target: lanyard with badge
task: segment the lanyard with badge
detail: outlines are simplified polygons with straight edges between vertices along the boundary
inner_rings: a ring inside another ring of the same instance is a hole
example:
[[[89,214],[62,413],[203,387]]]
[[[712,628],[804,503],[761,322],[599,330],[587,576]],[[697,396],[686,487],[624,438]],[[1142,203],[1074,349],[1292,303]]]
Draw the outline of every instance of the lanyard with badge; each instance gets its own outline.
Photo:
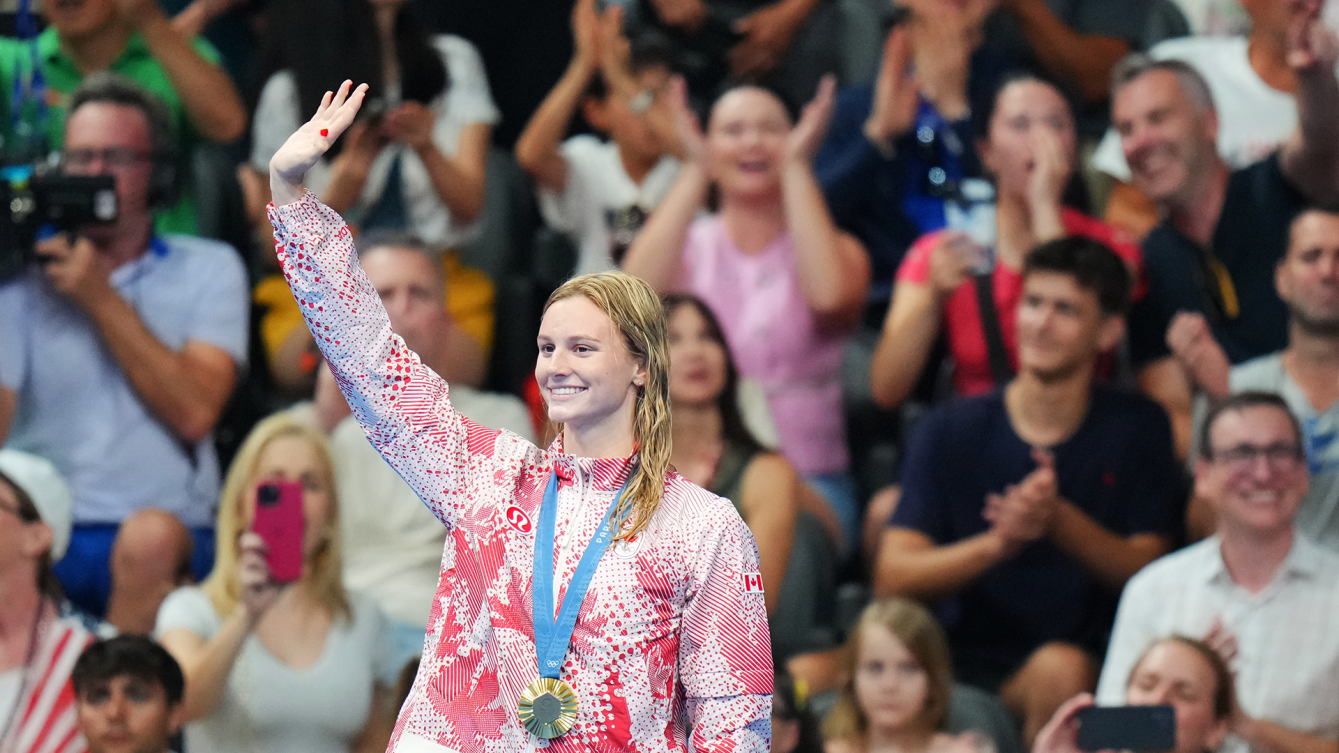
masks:
[[[610,517],[626,490],[626,480],[606,512],[594,537],[582,555],[555,618],[553,581],[554,573],[553,551],[555,542],[558,479],[556,471],[550,478],[543,497],[536,533],[532,583],[534,633],[539,677],[524,690],[518,703],[518,715],[523,726],[536,737],[551,739],[565,735],[575,723],[580,703],[571,686],[560,679],[561,669],[574,630],[578,612],[600,560],[612,540]]]

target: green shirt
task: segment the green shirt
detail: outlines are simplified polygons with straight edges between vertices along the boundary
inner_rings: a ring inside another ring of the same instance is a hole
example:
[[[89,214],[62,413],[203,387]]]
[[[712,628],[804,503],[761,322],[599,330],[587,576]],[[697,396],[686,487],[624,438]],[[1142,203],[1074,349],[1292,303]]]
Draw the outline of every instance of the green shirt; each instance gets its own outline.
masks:
[[[71,94],[84,79],[73,62],[61,49],[55,27],[49,27],[36,38],[37,57],[45,83],[45,113],[29,96],[33,67],[32,42],[0,37],[0,100],[3,104],[4,123],[0,125],[4,153],[9,156],[30,142],[28,158],[40,157],[61,147],[67,105]],[[162,66],[154,59],[141,35],[133,32],[121,56],[108,68],[134,81],[163,100],[172,115],[178,141],[178,181],[181,188],[178,201],[158,214],[156,224],[157,232],[194,234],[197,230],[195,198],[189,175],[189,154],[198,137],[187,121],[182,103]],[[217,65],[220,57],[214,47],[198,37],[192,46],[206,60]]]

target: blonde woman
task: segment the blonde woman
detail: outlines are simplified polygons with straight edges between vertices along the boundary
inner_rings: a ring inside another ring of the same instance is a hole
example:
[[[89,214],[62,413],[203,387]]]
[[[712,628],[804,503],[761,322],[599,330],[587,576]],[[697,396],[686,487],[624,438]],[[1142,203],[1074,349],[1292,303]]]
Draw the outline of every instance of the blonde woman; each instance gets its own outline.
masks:
[[[772,671],[763,589],[753,537],[730,503],[702,490],[671,470],[667,335],[662,305],[649,285],[621,273],[592,274],[569,281],[551,296],[540,325],[535,376],[559,438],[545,451],[513,434],[484,429],[454,411],[446,384],[391,332],[386,312],[356,260],[349,232],[340,216],[301,188],[302,177],[354,118],[366,89],[345,83],[271,159],[272,221],[285,274],[340,386],[371,441],[449,530],[437,595],[430,614],[423,660],[392,737],[391,750],[404,752],[510,750],[587,751],[768,750]]]
[[[944,732],[953,682],[947,638],[933,615],[917,603],[897,597],[875,601],[866,608],[848,642],[846,677],[838,702],[823,724],[827,753],[873,753],[890,750],[899,753],[995,753],[993,744],[975,731],[954,736]]]
[[[180,663],[185,675],[185,740],[192,753],[262,750],[289,753],[382,750],[390,730],[382,698],[397,668],[388,666],[388,634],[384,618],[371,601],[347,594],[342,586],[337,502],[330,456],[323,437],[281,413],[258,424],[241,447],[225,481],[216,524],[217,557],[213,571],[200,587],[184,587],[170,594],[160,608],[156,630],[159,640]],[[303,488],[303,567],[300,579],[286,588],[271,582],[261,539],[248,529],[255,514],[257,487],[275,481],[300,482]]]

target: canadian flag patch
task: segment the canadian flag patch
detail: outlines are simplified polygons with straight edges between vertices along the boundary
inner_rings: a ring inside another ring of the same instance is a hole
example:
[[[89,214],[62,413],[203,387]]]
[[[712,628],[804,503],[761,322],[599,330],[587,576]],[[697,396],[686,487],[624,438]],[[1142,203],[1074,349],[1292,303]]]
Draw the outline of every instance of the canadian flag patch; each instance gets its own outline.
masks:
[[[762,578],[760,573],[757,572],[743,573],[743,584],[745,593],[761,593],[764,591]]]
[[[529,533],[532,527],[531,521],[528,516],[520,507],[514,505],[507,508],[504,514],[509,525],[513,528],[523,533]]]

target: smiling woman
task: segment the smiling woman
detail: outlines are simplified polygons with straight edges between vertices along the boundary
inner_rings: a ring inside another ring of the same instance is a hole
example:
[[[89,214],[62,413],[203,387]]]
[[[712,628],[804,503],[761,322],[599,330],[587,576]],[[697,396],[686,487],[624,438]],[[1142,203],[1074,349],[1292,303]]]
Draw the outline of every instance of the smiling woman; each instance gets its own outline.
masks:
[[[663,309],[649,285],[621,273],[587,275],[568,282],[552,295],[540,327],[535,377],[561,434],[546,451],[513,434],[485,429],[455,412],[445,383],[390,331],[388,317],[356,259],[344,220],[301,188],[303,175],[353,121],[365,91],[345,83],[276,153],[270,164],[273,201],[270,212],[286,277],[349,404],[373,444],[451,532],[421,666],[391,741],[391,751],[531,750],[545,743],[556,753],[584,750],[768,750],[772,673],[765,607],[754,539],[731,505],[669,470],[668,360]]]

